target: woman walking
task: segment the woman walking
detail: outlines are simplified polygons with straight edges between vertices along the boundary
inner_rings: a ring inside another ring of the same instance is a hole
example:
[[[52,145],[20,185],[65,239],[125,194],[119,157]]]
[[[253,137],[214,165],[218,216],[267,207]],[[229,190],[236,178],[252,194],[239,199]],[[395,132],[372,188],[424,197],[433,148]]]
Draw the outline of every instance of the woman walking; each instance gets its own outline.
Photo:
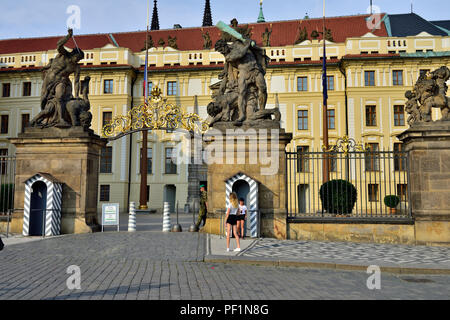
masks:
[[[227,252],[230,252],[230,242],[231,230],[232,228],[236,239],[237,248],[233,251],[235,252],[239,252],[241,251],[240,246],[239,235],[237,231],[237,216],[239,213],[239,206],[238,199],[236,193],[232,193],[230,196],[230,204],[227,209],[226,217],[227,239]]]

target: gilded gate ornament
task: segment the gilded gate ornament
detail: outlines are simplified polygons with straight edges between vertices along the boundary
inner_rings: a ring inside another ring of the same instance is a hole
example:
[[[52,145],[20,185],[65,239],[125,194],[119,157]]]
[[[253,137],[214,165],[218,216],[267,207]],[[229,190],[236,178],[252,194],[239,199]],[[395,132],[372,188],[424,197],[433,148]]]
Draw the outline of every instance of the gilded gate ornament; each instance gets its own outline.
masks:
[[[178,106],[167,102],[167,99],[162,98],[160,88],[156,86],[152,89],[150,101],[141,105],[134,107],[125,115],[121,115],[117,116],[103,127],[102,132],[102,136],[111,140],[116,140],[131,133],[146,130],[175,130],[179,129],[191,132],[198,132],[205,133],[209,128],[209,123],[201,119],[199,115],[185,112]]]
[[[325,152],[342,152],[346,155],[351,152],[364,152],[369,150],[369,149],[368,145],[360,142],[357,142],[356,140],[345,135],[337,140],[336,144],[327,148],[324,145],[321,149]]]

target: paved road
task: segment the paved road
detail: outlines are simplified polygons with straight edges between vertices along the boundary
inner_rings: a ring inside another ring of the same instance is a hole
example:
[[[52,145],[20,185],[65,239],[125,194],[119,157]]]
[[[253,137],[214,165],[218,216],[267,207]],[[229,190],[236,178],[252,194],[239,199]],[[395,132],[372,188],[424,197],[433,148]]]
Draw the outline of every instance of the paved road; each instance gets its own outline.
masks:
[[[136,219],[137,231],[162,231],[162,227],[163,217],[161,214],[137,214]],[[185,214],[179,213],[179,223],[182,227],[184,231],[188,231],[190,226],[193,224],[193,218],[192,214]],[[121,214],[119,219],[120,225],[120,231],[128,231],[128,214]],[[171,218],[171,223],[174,224],[176,223],[176,215],[172,213]],[[107,227],[106,231],[107,230],[115,230],[117,227]],[[101,216],[100,214],[97,221],[101,221]]]
[[[165,234],[157,232],[118,233],[109,232],[86,235],[73,235],[10,246],[0,253],[0,300],[9,299],[160,299],[185,299],[204,300],[227,299],[238,300],[282,299],[286,300],[305,299],[449,299],[450,276],[414,276],[382,274],[381,290],[371,291],[366,286],[368,275],[363,272],[266,267],[202,263],[205,252],[205,236],[201,234],[182,233],[178,234]],[[79,265],[81,272],[81,290],[68,290],[66,284],[69,275],[65,272],[70,265]]]

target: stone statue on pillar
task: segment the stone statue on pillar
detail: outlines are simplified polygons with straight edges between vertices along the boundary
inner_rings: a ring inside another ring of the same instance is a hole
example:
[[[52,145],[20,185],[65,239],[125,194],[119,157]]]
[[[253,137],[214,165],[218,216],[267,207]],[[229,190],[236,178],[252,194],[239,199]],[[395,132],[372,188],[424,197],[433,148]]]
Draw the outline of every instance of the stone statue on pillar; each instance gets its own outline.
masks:
[[[442,116],[441,121],[450,121],[450,98],[446,96],[448,87],[447,87],[446,83],[450,78],[450,69],[443,65],[442,67],[432,72],[428,72],[421,75],[415,85],[413,90],[405,92],[405,96],[408,100],[406,104],[406,111],[409,115],[408,122],[410,126],[432,122],[432,112],[433,108],[437,108],[441,109]]]
[[[73,32],[70,28],[67,35],[58,41],[57,48],[58,53],[56,57],[50,60],[49,64],[43,68],[44,77],[41,94],[41,111],[30,123],[31,127],[39,127],[43,128],[50,127],[68,128],[77,126],[81,126],[88,130],[91,124],[92,116],[89,111],[90,105],[88,96],[90,78],[86,77],[84,81],[80,81],[80,75],[81,69],[79,63],[84,57],[84,52],[77,47],[71,51],[66,50],[64,46],[73,36]],[[72,83],[69,77],[73,74],[74,77],[75,98],[72,93],[73,89]],[[83,97],[79,98],[80,92],[80,88]]]
[[[266,70],[269,59],[262,48],[256,46],[255,42],[250,39],[245,38],[234,29],[225,25],[219,25],[225,33],[227,32],[234,37],[234,41],[230,43],[223,39],[218,40],[215,45],[215,50],[221,53],[225,58],[225,64],[223,72],[219,76],[220,82],[210,87],[213,92],[212,96],[213,100],[208,106],[208,113],[212,119],[210,122],[210,127],[230,128],[242,126],[264,128],[279,128],[279,124],[281,116],[278,108],[268,110],[266,107],[268,96],[267,87],[265,79]]]

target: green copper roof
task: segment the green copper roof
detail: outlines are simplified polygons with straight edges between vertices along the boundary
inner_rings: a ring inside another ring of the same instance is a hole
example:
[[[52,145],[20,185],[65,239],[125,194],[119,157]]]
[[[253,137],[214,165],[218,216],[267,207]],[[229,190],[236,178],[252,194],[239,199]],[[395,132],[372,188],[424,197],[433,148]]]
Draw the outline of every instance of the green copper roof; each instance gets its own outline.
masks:
[[[405,53],[400,53],[400,57],[413,58],[417,57],[418,58],[422,58],[441,57],[450,57],[450,51],[433,52],[429,51],[431,52],[425,52]]]
[[[386,14],[383,19],[384,21],[385,26],[389,37],[392,37],[392,32],[390,20],[388,15]]]
[[[261,1],[260,7],[260,11],[257,22],[260,23],[261,23],[265,22],[265,18],[263,12],[262,3]]]
[[[445,28],[438,25],[435,25],[435,26],[445,32],[447,32],[447,33],[450,37],[450,30],[448,30]]]

